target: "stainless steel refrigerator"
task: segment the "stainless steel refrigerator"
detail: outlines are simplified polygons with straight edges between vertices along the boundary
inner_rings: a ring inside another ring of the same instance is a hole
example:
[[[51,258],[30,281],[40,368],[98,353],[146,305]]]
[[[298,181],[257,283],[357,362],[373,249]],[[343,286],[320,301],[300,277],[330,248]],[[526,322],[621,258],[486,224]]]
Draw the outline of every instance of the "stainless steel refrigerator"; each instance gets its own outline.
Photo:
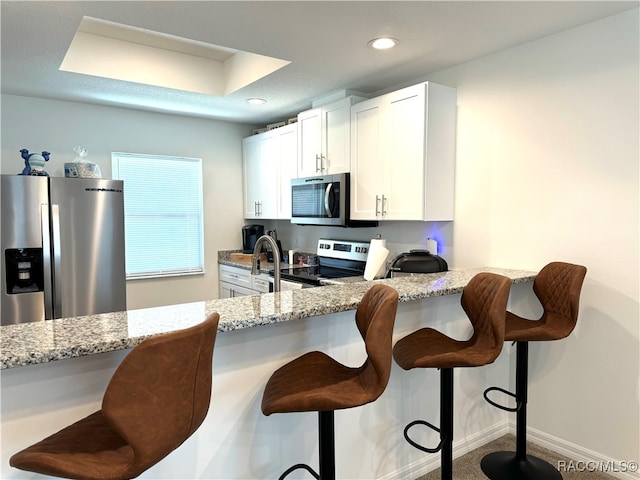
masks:
[[[3,325],[126,310],[123,182],[119,180],[72,178],[54,178],[38,176],[1,175],[0,201],[1,226],[0,241],[2,260],[1,324]]]

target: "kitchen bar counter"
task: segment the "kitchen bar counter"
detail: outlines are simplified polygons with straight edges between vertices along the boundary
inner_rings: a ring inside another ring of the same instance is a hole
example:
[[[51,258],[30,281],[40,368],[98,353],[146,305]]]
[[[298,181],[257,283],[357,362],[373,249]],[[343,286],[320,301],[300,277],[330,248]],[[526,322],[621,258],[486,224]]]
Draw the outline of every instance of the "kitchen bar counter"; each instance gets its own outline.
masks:
[[[365,282],[360,277],[330,281],[341,284],[322,287],[208,301],[70,318],[0,327],[0,369],[45,363],[57,360],[131,348],[150,336],[188,327],[204,320],[210,314],[217,311],[220,315],[219,332],[225,332],[263,326],[306,318],[327,315],[355,309],[361,298],[373,282],[386,284],[396,289],[400,296],[400,302],[409,302],[422,299],[460,293],[471,278],[482,270],[508,276],[515,283],[529,282],[535,278],[535,272],[490,268],[469,268],[439,273],[409,276]]]

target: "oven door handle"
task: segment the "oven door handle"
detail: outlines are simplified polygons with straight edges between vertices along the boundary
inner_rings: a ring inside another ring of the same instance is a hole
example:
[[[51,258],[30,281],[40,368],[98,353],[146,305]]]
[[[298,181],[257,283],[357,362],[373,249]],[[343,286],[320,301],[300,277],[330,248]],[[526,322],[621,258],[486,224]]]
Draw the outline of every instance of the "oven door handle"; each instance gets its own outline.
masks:
[[[332,194],[332,191],[333,183],[328,183],[325,192],[324,202],[325,210],[327,217],[332,217],[332,211],[330,203],[330,199]]]

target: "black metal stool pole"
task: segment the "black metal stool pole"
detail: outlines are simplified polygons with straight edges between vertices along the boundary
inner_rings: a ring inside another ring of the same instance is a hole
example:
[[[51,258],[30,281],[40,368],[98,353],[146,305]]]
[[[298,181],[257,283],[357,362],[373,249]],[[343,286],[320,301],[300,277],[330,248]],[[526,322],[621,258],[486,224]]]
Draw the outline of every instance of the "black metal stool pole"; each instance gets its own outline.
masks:
[[[319,472],[320,480],[335,480],[335,438],[334,415],[334,411],[320,411],[318,416],[319,422]]]
[[[526,460],[527,451],[526,440],[527,416],[528,378],[528,342],[524,341],[520,341],[516,343],[516,403],[517,407],[516,420],[516,461],[522,461]]]
[[[453,398],[454,394],[453,375],[453,368],[442,368],[440,372],[440,398],[440,407],[441,411],[440,416],[441,459],[441,480],[452,480],[453,446],[453,424],[454,420],[453,409]]]

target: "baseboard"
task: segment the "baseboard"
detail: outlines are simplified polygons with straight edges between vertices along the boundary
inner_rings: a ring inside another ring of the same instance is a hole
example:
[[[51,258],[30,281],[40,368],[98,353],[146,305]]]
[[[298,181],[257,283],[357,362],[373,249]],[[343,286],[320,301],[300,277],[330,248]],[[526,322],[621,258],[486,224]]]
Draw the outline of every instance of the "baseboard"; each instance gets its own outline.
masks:
[[[625,468],[625,463],[605,456],[597,452],[585,448],[570,442],[527,426],[527,440],[540,446],[567,457],[576,461],[576,463],[568,465],[567,468],[582,469],[596,470],[612,476],[616,478],[627,480],[640,480],[640,473],[637,469],[637,463],[635,466],[635,472]],[[509,422],[508,429],[508,433],[515,435],[515,423]]]
[[[460,440],[454,440],[453,445],[453,449],[454,459],[459,457],[488,443],[509,433],[509,426],[506,420]],[[425,454],[423,458],[386,475],[377,480],[399,480],[416,479],[440,467],[440,453],[436,454]],[[409,448],[413,448],[408,445]]]

